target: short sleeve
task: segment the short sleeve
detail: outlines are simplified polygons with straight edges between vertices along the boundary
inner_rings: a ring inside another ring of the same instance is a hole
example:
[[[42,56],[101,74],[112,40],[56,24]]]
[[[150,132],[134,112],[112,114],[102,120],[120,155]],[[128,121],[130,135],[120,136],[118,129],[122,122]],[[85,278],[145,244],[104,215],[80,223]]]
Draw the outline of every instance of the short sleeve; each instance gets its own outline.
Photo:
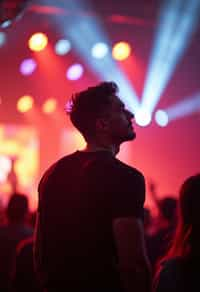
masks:
[[[128,217],[132,216],[143,220],[143,209],[145,197],[145,181],[143,176],[140,172],[132,170],[129,170],[119,175],[121,176],[117,178],[116,183],[116,191],[113,197],[113,218]]]

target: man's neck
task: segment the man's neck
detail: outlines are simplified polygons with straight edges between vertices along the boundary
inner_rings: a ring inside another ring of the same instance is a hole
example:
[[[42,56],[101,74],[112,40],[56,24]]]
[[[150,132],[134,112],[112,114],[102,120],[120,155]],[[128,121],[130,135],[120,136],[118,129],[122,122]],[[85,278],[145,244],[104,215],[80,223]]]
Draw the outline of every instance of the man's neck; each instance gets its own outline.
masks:
[[[86,147],[83,151],[88,152],[106,151],[107,151],[113,154],[113,156],[117,156],[116,155],[119,151],[119,146],[113,145],[104,145],[93,143],[88,143]]]

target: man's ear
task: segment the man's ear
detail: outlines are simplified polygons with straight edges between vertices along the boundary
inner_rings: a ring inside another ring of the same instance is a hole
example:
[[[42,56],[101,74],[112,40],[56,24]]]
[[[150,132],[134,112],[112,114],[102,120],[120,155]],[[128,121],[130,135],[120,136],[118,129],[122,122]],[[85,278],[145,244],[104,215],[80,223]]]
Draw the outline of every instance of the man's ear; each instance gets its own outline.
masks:
[[[108,129],[109,128],[109,124],[108,120],[107,120],[104,118],[98,118],[96,121],[96,128],[100,130],[100,131],[104,131]]]

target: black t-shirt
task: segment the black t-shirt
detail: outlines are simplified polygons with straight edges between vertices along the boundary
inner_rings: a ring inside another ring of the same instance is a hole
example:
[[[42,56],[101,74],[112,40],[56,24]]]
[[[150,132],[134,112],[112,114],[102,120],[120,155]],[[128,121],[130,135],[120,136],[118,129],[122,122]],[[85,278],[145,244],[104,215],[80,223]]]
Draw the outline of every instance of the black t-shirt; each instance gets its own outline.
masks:
[[[82,152],[78,151],[70,155],[64,157],[54,164],[44,175],[39,186],[39,207],[42,238],[41,244],[44,267],[48,274],[48,281],[47,286],[52,287],[52,291],[62,284],[73,291],[116,291],[120,290],[120,285],[119,274],[117,268],[117,255],[112,230],[112,223],[114,218],[133,216],[141,219],[143,215],[143,207],[145,196],[145,185],[143,175],[137,170],[125,164],[113,157],[110,153],[105,151],[93,152]]]

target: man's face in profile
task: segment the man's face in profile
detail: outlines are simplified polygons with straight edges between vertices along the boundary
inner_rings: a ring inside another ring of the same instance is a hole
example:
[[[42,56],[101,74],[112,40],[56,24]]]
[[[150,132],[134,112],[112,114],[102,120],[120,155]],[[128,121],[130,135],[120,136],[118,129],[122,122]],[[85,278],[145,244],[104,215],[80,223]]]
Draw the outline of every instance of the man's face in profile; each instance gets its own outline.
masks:
[[[108,133],[111,137],[114,143],[118,143],[119,144],[125,141],[127,141],[135,139],[136,135],[133,128],[132,124],[132,120],[134,116],[131,112],[126,109],[124,103],[120,100],[118,96],[114,95],[112,95],[111,97],[110,95],[111,104],[105,112],[106,112],[106,118],[108,125],[108,130],[107,128]]]

